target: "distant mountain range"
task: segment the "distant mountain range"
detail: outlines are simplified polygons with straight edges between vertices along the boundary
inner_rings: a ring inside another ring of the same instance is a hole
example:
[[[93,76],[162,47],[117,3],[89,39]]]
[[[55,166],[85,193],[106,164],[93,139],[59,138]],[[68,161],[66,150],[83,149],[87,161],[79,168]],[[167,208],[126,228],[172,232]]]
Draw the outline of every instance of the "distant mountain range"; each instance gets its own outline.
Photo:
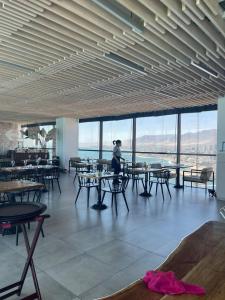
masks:
[[[182,134],[181,139],[181,151],[184,152],[191,152],[191,153],[195,152],[213,154],[216,152],[217,137],[217,133],[216,129],[212,129],[208,130],[204,130],[197,132],[189,132]],[[144,151],[148,152],[149,151],[153,152],[155,151],[176,152],[176,137],[172,133],[167,135],[145,135],[138,137],[136,141],[136,145],[137,151]],[[124,150],[129,145],[128,141],[124,141],[123,146]]]
[[[217,132],[216,129],[212,129],[208,130],[203,130],[196,133],[197,132],[189,132],[184,134],[183,133],[181,137],[182,141],[182,144],[196,144],[196,141],[198,141],[198,139],[201,144],[205,144],[216,145],[217,136]],[[157,143],[169,143],[174,144],[172,143],[176,142],[176,138],[173,134],[170,134],[166,135],[144,135],[136,139],[136,143],[139,144],[153,144],[153,145]],[[124,144],[126,144],[126,141],[124,141]]]
[[[189,132],[182,134],[181,138],[182,148],[182,152],[194,152],[198,151],[204,153],[212,154],[216,152],[217,138],[217,133],[216,129],[211,129],[207,130],[202,130],[198,132]],[[148,152],[161,151],[176,152],[176,136],[172,134],[165,135],[144,135],[136,138],[137,151],[144,151]],[[122,140],[122,146],[123,150],[130,150],[131,144],[131,140]],[[86,143],[82,143],[82,149],[94,149],[96,145],[92,145],[88,140]],[[104,149],[112,150],[113,146],[111,141],[104,141]]]

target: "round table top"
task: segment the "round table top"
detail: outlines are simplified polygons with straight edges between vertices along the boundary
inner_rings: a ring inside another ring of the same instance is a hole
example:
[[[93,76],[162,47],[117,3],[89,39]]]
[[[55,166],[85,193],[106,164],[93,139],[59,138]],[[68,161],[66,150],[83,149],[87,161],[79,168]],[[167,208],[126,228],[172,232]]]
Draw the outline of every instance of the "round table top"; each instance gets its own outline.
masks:
[[[47,205],[40,203],[28,202],[25,202],[21,203],[12,203],[4,204],[0,206],[0,223],[13,223],[22,221],[29,220],[38,216],[42,213],[47,209]]]

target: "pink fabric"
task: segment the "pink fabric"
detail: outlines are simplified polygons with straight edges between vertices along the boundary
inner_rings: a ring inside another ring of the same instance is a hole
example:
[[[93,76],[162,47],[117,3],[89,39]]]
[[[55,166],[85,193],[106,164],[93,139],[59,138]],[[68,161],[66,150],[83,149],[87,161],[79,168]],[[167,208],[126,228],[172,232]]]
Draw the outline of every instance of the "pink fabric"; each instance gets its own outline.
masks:
[[[149,289],[153,291],[158,293],[171,295],[182,294],[204,295],[205,295],[205,289],[199,286],[186,283],[176,278],[174,273],[170,271],[169,272],[153,271],[148,271],[143,279],[143,280]]]

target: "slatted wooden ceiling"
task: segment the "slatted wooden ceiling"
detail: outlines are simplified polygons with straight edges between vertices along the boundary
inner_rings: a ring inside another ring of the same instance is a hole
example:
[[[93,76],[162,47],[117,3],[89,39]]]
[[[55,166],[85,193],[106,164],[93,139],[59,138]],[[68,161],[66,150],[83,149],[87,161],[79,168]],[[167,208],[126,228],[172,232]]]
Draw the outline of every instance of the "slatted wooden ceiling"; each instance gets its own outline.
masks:
[[[119,7],[140,17],[143,21],[143,30],[138,32],[130,24],[92,0],[0,0],[0,120],[11,120],[28,121],[52,119],[58,116],[89,117],[147,111],[154,111],[211,104],[215,104],[219,95],[225,95],[225,30],[224,11],[220,0],[113,0]],[[118,55],[144,68],[145,74],[111,60],[106,55],[111,52]],[[192,62],[197,64],[202,63],[216,73],[217,78],[193,66]]]

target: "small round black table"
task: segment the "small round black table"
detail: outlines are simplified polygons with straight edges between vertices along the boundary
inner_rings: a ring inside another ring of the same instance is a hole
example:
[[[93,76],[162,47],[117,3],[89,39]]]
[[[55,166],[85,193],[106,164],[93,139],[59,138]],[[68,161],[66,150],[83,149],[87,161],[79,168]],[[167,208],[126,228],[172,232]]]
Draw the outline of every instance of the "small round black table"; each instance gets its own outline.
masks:
[[[20,300],[42,299],[40,291],[36,273],[33,261],[33,256],[44,220],[50,216],[41,214],[47,209],[46,205],[40,203],[28,202],[22,203],[13,203],[5,204],[0,206],[0,228],[5,229],[11,228],[16,225],[20,225],[21,226],[25,242],[27,253],[27,257],[26,261],[21,277],[19,281],[9,285],[0,289],[0,299],[5,299],[10,297],[16,294],[20,296],[27,274],[29,268],[30,266],[35,289],[35,293],[32,294]],[[34,222],[37,221],[37,226],[31,243],[31,245],[29,241],[27,232],[25,224],[29,222]]]

